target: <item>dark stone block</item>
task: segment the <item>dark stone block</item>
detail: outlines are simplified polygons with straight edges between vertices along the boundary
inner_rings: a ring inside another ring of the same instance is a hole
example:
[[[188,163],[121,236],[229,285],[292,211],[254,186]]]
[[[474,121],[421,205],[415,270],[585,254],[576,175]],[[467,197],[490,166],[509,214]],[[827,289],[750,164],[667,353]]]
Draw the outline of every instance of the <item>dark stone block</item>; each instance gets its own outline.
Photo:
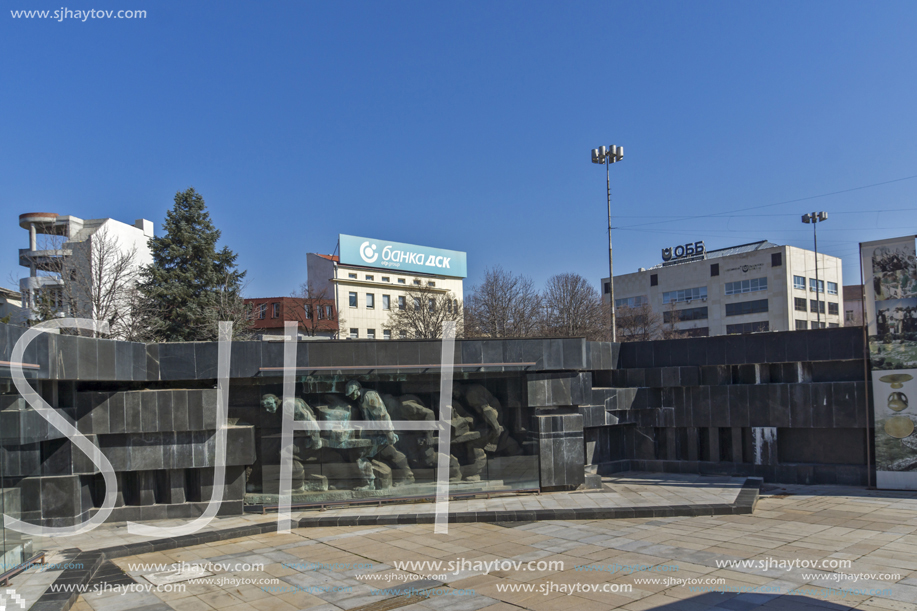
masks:
[[[586,341],[582,339],[562,339],[563,359],[563,365],[565,369],[572,369],[581,370],[586,368]]]
[[[854,384],[856,395],[856,404],[855,415],[856,419],[855,428],[865,429],[868,421],[869,403],[865,382],[855,382]]]
[[[124,393],[118,392],[110,393],[107,403],[109,423],[109,429],[112,434],[127,433],[124,398]]]
[[[203,425],[205,430],[212,430],[216,429],[217,424],[217,404],[218,394],[216,389],[205,389],[198,391],[201,397],[203,416]]]
[[[172,430],[177,431],[185,431],[189,430],[188,406],[188,401],[187,397],[188,391],[182,390],[174,390],[170,391],[172,404]]]
[[[759,383],[758,372],[758,366],[754,364],[750,364],[746,365],[731,366],[732,374],[732,380],[733,384],[738,384],[753,385]]]
[[[686,387],[697,386],[700,382],[700,368],[695,366],[684,366],[679,368],[679,373],[680,385]]]
[[[115,378],[119,381],[131,381],[133,374],[133,355],[132,344],[122,341],[114,342],[115,354],[114,358],[115,366]]]
[[[714,366],[704,366],[700,368],[700,384],[708,386],[721,385],[727,385],[732,383],[731,367],[724,365],[718,365]]]
[[[706,346],[707,340],[704,338],[690,338],[685,340],[685,349],[687,364],[691,365],[700,366],[706,364]]]
[[[649,368],[654,367],[654,351],[653,342],[635,342],[635,362],[633,367],[642,368]]]
[[[230,369],[230,377],[235,378],[250,378],[258,375],[262,366],[261,355],[261,347],[262,342],[244,341],[232,342]],[[343,348],[347,348],[348,356],[351,356],[346,365],[350,366],[356,364],[352,362],[352,344],[348,343],[339,347]]]
[[[730,427],[729,386],[714,386],[709,388],[711,410],[710,421],[710,425],[714,427]]]
[[[163,452],[163,446],[161,443],[161,436],[157,433],[149,433],[151,434],[134,435],[130,436],[131,444],[130,452],[132,469],[135,471],[146,471],[164,469]]]
[[[77,379],[85,381],[88,380],[99,380],[98,361],[98,342],[90,338],[76,337],[79,348],[78,376]]]
[[[173,407],[172,403],[172,391],[164,390],[159,391],[153,391],[157,393],[158,430],[165,432],[174,430],[172,416]]]
[[[655,367],[653,368],[648,368],[643,370],[645,378],[643,386],[651,388],[659,388],[663,386],[663,380],[662,375],[663,369]]]
[[[626,369],[626,384],[630,387],[642,387],[646,386],[646,369],[640,368],[634,369]]]
[[[826,329],[822,330],[814,330],[806,331],[808,350],[808,360],[812,361],[831,360],[830,339],[832,332]]]
[[[502,340],[486,340],[480,342],[482,351],[482,363],[500,363],[504,362],[503,348],[503,344]],[[437,358],[435,362],[439,362],[439,358]]]
[[[617,369],[624,369],[636,367],[637,354],[637,346],[640,342],[628,342],[619,344]]]
[[[810,385],[812,396],[812,426],[816,428],[834,428],[833,392],[832,384],[828,383],[816,383]]]
[[[131,343],[132,363],[132,368],[131,379],[134,381],[147,381],[147,371],[146,367],[147,363],[146,346],[141,343]]]
[[[652,366],[657,368],[670,366],[671,360],[671,356],[672,346],[675,342],[671,340],[654,341],[651,344],[653,348],[653,364]]]
[[[102,380],[113,380],[117,379],[116,366],[116,342],[111,340],[98,339],[94,341],[97,345],[97,379]]]
[[[557,339],[550,339],[548,340],[543,340],[544,360],[544,369],[563,369],[563,340]]]
[[[285,342],[280,341],[261,342],[262,367],[284,367],[284,360]]]
[[[748,386],[749,398],[749,425],[752,427],[765,427],[770,426],[769,397],[769,390],[767,385],[752,385]]]
[[[809,360],[808,353],[807,331],[794,331],[787,334],[785,345],[786,349],[786,360],[790,362],[804,362]]]
[[[813,414],[812,405],[811,388],[809,384],[788,384],[790,408],[790,426],[794,428],[811,428],[813,425]]]
[[[41,477],[40,484],[41,511],[43,519],[58,518],[72,518],[82,513],[79,477],[74,475],[55,477]]]
[[[80,344],[76,336],[60,335],[56,338],[57,356],[56,354],[58,379],[63,380],[75,380],[79,379],[79,348]]]
[[[462,362],[466,364],[483,363],[483,347],[481,341],[461,340],[462,358]]]
[[[680,367],[666,367],[662,369],[662,386],[667,387],[686,386],[688,385],[682,383],[680,379]]]
[[[764,335],[765,341],[765,360],[769,363],[782,363],[787,361],[786,354],[787,354],[786,343],[789,336],[789,332],[785,333],[769,333]]]
[[[197,379],[214,379],[218,377],[218,342],[193,342],[195,360],[195,364]]]
[[[159,353],[159,344],[146,344],[146,370],[147,380],[152,381],[160,380]]]
[[[141,392],[123,392],[125,416],[125,433],[142,432],[142,427]]]
[[[864,380],[865,373],[863,360],[849,360],[845,361],[823,361],[810,363],[811,377],[811,381],[816,382],[840,382],[847,381],[852,382]]]
[[[204,421],[202,395],[200,390],[188,390],[186,394],[187,399],[188,421],[188,429],[192,431],[204,430]]]
[[[853,428],[857,426],[857,411],[859,411],[856,390],[856,386],[854,382],[835,382],[832,389],[833,399],[833,416],[834,426],[840,428]]]
[[[710,387],[705,386],[691,387],[692,416],[691,420],[693,425],[697,427],[709,427],[711,420]]]
[[[165,343],[159,345],[160,380],[189,380],[196,379],[195,350],[193,343]]]
[[[662,408],[662,388],[647,388],[645,391],[647,399],[647,408]]]
[[[111,463],[113,469],[117,472],[132,471],[130,445],[130,437],[127,435],[107,435],[99,438],[99,445],[102,452]],[[85,472],[91,472],[97,469],[91,468]]]
[[[679,427],[693,427],[693,412],[691,399],[693,388],[682,388],[675,390],[680,392],[673,393],[674,411],[673,409],[674,426]]]
[[[758,334],[751,334],[746,336],[745,348],[746,354],[746,363],[762,363],[766,362],[766,342],[767,334],[756,333]]]
[[[756,361],[751,361],[747,360],[746,351],[746,339],[744,335],[729,335],[724,338],[726,363],[733,364],[742,364]]]
[[[142,432],[153,432],[159,430],[157,395],[156,391],[140,391],[141,417],[140,423]]]
[[[706,365],[723,365],[728,363],[726,356],[726,341],[728,336],[717,336],[715,337],[707,338],[707,354]]]
[[[775,427],[790,427],[790,405],[788,385],[780,384],[767,384],[768,392],[768,398],[770,418],[768,426]]]

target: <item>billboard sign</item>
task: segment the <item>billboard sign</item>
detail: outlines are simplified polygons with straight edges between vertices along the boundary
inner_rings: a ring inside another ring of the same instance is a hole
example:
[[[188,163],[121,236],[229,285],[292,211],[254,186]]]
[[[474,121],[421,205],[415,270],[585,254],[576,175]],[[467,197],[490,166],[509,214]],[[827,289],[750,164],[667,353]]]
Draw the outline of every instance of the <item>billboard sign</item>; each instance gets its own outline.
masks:
[[[339,234],[340,260],[342,264],[393,270],[405,273],[421,273],[460,278],[465,278],[467,274],[466,253],[464,252],[433,248],[396,242]]]
[[[875,427],[876,484],[879,489],[917,489],[917,436],[914,431],[917,420],[917,252],[914,236],[859,244],[864,283],[865,321],[867,326],[870,364],[872,369],[872,392]],[[910,400],[915,400],[915,406],[910,406]]]

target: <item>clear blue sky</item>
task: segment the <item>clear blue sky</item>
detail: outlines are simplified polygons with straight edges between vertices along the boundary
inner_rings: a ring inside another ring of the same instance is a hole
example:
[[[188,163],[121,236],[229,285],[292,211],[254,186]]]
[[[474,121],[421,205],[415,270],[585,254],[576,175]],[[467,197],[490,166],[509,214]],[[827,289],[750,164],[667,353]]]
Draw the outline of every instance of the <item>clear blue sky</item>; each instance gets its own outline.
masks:
[[[661,247],[701,239],[711,249],[760,239],[811,248],[813,232],[798,219],[803,212],[825,209],[832,217],[819,230],[819,249],[844,258],[846,284],[858,282],[857,242],[917,232],[917,177],[813,200],[740,210],[917,176],[917,4],[910,2],[420,2],[170,2],[93,0],[68,9],[146,9],[146,20],[13,20],[9,10],[61,8],[45,0],[4,0],[0,23],[0,211],[0,283],[26,274],[16,257],[29,238],[16,222],[20,212],[48,211],[88,218],[152,219],[159,230],[176,191],[192,186],[202,193],[226,243],[248,272],[247,296],[287,295],[305,279],[305,253],[333,251],[338,232],[468,251],[469,288],[491,264],[529,275],[540,285],[552,274],[573,271],[597,283],[607,272],[605,170],[590,163],[589,150],[603,144],[625,145],[626,159],[612,167],[616,273],[659,263]]]

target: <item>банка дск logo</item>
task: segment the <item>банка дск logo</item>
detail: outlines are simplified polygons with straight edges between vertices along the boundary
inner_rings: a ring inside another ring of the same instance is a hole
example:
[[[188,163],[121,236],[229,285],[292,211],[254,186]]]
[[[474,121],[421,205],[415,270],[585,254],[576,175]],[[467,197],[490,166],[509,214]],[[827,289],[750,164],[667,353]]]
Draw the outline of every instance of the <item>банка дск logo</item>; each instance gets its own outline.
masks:
[[[376,261],[378,257],[378,253],[376,251],[376,245],[374,244],[370,245],[370,241],[366,241],[361,244],[359,251],[361,258],[368,263],[372,263]]]

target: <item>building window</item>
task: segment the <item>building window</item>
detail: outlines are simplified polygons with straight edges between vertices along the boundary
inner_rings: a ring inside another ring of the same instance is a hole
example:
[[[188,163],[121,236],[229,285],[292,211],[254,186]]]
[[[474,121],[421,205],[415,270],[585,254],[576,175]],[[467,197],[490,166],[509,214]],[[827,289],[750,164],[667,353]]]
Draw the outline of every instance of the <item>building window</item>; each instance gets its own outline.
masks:
[[[719,274],[719,265],[718,263],[716,264],[712,264],[710,268],[710,273],[711,277],[718,276]]]
[[[794,298],[795,308],[796,312],[797,311],[807,312],[807,300],[804,298],[800,298],[796,297],[798,298]]]
[[[808,322],[805,320],[796,320],[795,323],[795,329],[798,330],[806,330],[808,327]]]
[[[428,307],[430,312],[434,312],[435,310],[435,299],[431,298],[429,299],[428,300]]]
[[[304,312],[306,320],[312,320],[312,306],[309,304],[304,304]],[[320,313],[321,309],[319,309]]]
[[[615,307],[625,307],[636,308],[648,303],[648,300],[646,296],[637,296],[635,297],[623,298],[615,300]]]
[[[404,310],[406,305],[406,300],[404,296],[399,296],[398,299],[398,309],[400,310]]]
[[[388,295],[383,295],[382,298],[382,309],[385,310],[390,310],[390,296]]]
[[[358,277],[356,273],[349,273],[348,276],[349,279],[357,279]]]
[[[365,280],[370,281],[374,281],[374,275],[366,275],[365,278]]]
[[[726,304],[726,316],[733,316],[742,315],[765,312],[768,312],[768,302],[767,298],[762,300],[749,301],[729,304]]]
[[[270,304],[272,305],[272,318],[276,319],[280,317],[280,304],[275,302],[275,303]]]
[[[821,301],[814,300],[810,300],[810,312],[816,312],[825,313],[825,302]]]
[[[431,287],[435,287],[436,285],[434,281],[428,281],[428,286]]]
[[[355,292],[349,292],[349,305],[352,309],[357,307],[357,293]]]
[[[386,340],[390,340],[391,338],[391,330],[385,329],[387,330],[383,330],[383,339]]]
[[[827,282],[827,293],[830,295],[837,295],[838,293],[838,284],[834,282]]]
[[[370,293],[366,293],[366,308],[371,309],[375,308],[374,307],[374,294]]]
[[[419,286],[421,285],[421,281],[418,279],[414,279],[413,282],[414,285]]]
[[[333,306],[329,305],[325,305],[325,314],[327,319],[329,320],[333,320],[334,318],[333,310]]]
[[[725,285],[725,295],[732,295],[767,290],[767,278],[757,278],[731,282],[727,282]]]
[[[854,311],[852,310],[846,310],[845,313],[845,321],[850,322],[854,321]]]
[[[726,330],[728,334],[740,334],[762,332],[769,330],[769,321],[760,321],[762,322],[740,323],[742,324],[727,325]]]
[[[831,315],[838,315],[839,313],[839,304],[830,302],[828,304],[828,314]]]
[[[399,335],[400,339],[404,339],[407,337],[407,333],[405,330],[401,330],[399,333]]]
[[[375,339],[375,330],[373,329],[368,329],[367,332],[367,339]]]
[[[837,328],[840,326],[839,323],[829,323],[828,326],[828,328]]]
[[[650,285],[653,286],[657,286],[658,284],[658,274],[651,274],[650,277]]]
[[[382,278],[381,276],[381,281],[384,282],[390,282],[390,277],[383,276]]]
[[[806,286],[805,285],[805,278],[801,276],[795,276],[794,274],[793,278],[794,288],[796,289],[805,290]]]
[[[778,252],[771,255],[771,261],[772,267],[777,267],[782,266],[782,253]]]
[[[404,278],[400,278],[396,281],[400,284],[406,284],[406,280]]]
[[[691,308],[675,311],[675,322],[691,321],[696,320],[704,320],[708,319],[708,307],[699,307],[697,308]],[[663,323],[672,323],[672,316],[673,312],[669,311],[665,311],[663,314]]]
[[[701,299],[706,299],[707,295],[707,287],[695,287],[697,288],[685,289],[676,291],[664,292],[663,295],[663,304],[686,302]]]
[[[604,294],[610,294],[610,282],[603,282],[603,288]]]
[[[824,280],[817,280],[813,278],[809,278],[809,285],[810,291],[814,292],[823,293],[824,291]]]
[[[420,310],[421,306],[421,302],[420,298],[416,297],[413,300],[413,306],[415,311],[416,311]]]
[[[258,318],[261,319],[265,319],[266,317],[267,304],[263,303],[259,304],[258,305]]]
[[[359,332],[357,328],[351,328],[350,331],[350,339],[358,339],[359,337]]]
[[[820,329],[826,328],[826,323],[824,322],[810,321],[811,329],[817,329],[822,328]]]

